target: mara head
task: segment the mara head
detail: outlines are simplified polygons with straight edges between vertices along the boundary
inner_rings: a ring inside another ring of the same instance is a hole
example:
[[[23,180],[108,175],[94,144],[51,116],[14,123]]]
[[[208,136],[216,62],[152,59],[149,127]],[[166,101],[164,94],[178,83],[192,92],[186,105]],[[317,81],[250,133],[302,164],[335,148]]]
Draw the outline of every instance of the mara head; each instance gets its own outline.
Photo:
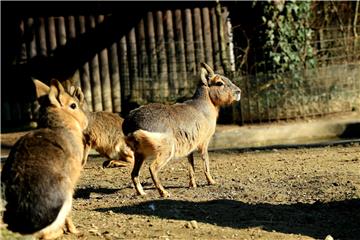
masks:
[[[217,74],[205,63],[201,63],[202,68],[201,69],[201,83],[209,89],[209,95],[211,100],[215,106],[223,106],[232,104],[235,101],[239,101],[241,96],[241,91],[239,87],[238,87],[227,78],[221,75]]]
[[[76,87],[72,81],[70,80],[65,80],[63,84],[64,87],[66,92],[72,96],[76,97],[79,101],[81,109],[87,113],[90,111],[88,105],[86,101],[83,93],[80,87]]]
[[[83,93],[79,90],[75,91],[71,94],[66,91],[60,82],[56,80],[52,80],[49,87],[45,84],[38,80],[34,80],[36,90],[36,94],[39,101],[42,110],[44,115],[40,117],[45,119],[46,125],[51,124],[52,120],[59,120],[63,122],[67,122],[71,124],[78,124],[81,129],[86,129],[88,122],[86,115],[81,107],[83,103],[84,99]],[[51,117],[50,118],[51,114],[55,114],[57,116],[55,118]]]

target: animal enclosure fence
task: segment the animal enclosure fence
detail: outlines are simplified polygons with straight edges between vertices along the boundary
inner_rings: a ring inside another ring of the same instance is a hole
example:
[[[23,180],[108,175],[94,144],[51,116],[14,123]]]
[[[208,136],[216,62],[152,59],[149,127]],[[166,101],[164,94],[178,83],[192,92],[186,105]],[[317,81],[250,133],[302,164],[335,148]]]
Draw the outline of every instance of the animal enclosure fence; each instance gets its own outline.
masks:
[[[191,95],[198,80],[198,73],[200,66],[200,62],[206,62],[217,70],[222,71],[226,68],[229,54],[226,18],[228,14],[227,7],[210,7],[192,8],[149,12],[126,34],[106,48],[97,53],[83,65],[79,66],[72,78],[73,83],[81,86],[91,111],[101,111],[122,112],[129,103],[141,104],[159,101],[164,102]],[[70,41],[94,29],[111,18],[112,14],[107,15],[55,16],[41,16],[22,18],[18,26],[23,37],[15,65],[25,64],[37,57],[51,57],[57,49],[65,45]],[[12,102],[2,99],[2,119],[6,122],[34,118],[35,107],[30,107],[35,103],[25,103]]]
[[[242,113],[235,115],[235,121],[242,124],[246,123],[261,122],[270,122],[276,120],[284,120],[320,116],[335,113],[356,111],[360,111],[360,38],[353,35],[353,29],[349,29],[345,31],[339,27],[332,27],[334,28],[314,29],[315,35],[315,40],[311,43],[315,52],[316,68],[306,68],[300,71],[274,74],[272,71],[264,72],[258,72],[253,75],[249,75],[236,73],[234,77],[243,90],[242,102],[239,110]],[[272,69],[272,65],[267,65],[266,69]],[[360,30],[360,26],[356,26],[358,33]]]
[[[231,121],[241,124],[317,116],[332,113],[360,110],[360,40],[350,30],[335,28],[315,29],[316,39],[312,44],[315,50],[316,68],[295,72],[274,75],[273,72],[257,72],[252,76],[233,69],[231,63],[232,53],[231,48],[233,43],[236,58],[237,41],[231,41],[231,26],[229,20],[227,7],[205,7],[147,12],[135,26],[125,35],[115,42],[93,55],[85,64],[78,66],[72,79],[74,83],[82,87],[91,111],[108,111],[126,113],[128,107],[133,103],[139,105],[151,102],[172,102],[192,96],[197,83],[200,62],[205,61],[219,73],[227,72],[232,79],[242,90],[242,101],[230,109]],[[67,16],[39,16],[22,18],[18,27],[22,35],[19,49],[14,66],[26,65],[33,59],[40,56],[45,58],[53,56],[59,48],[95,29],[110,19],[113,15],[71,15]],[[36,119],[36,101],[19,101],[2,97],[1,106],[1,117],[3,126],[27,122]],[[11,93],[12,89],[2,89],[3,91]],[[10,81],[22,82],[19,78]],[[359,25],[356,31],[360,32]],[[270,64],[266,69],[271,69]]]

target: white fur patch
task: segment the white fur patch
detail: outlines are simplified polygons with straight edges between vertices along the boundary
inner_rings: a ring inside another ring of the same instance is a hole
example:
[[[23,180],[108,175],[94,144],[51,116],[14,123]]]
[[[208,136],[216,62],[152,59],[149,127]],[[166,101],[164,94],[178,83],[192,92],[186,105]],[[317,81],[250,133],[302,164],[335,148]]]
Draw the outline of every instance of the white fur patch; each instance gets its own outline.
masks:
[[[144,135],[150,139],[152,139],[154,141],[161,141],[165,138],[169,137],[168,134],[164,133],[155,132],[151,132],[143,130],[139,130],[137,131],[141,131]]]

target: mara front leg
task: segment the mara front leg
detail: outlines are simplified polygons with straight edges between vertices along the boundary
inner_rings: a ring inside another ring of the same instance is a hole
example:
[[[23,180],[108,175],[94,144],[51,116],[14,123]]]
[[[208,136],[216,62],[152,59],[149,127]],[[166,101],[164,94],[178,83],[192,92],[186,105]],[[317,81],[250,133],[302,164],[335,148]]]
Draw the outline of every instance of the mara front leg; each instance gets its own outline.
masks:
[[[199,148],[199,149],[201,156],[202,159],[204,163],[204,169],[205,175],[209,185],[212,185],[216,183],[214,179],[212,177],[210,173],[209,155],[208,154],[208,144],[210,143],[207,143],[205,144]]]

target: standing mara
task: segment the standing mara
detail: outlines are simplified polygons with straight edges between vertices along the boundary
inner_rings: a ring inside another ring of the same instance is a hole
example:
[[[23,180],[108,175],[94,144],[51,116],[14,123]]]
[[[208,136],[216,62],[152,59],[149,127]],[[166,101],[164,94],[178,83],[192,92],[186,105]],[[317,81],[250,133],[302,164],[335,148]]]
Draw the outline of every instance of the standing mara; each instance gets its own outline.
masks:
[[[189,163],[190,187],[196,187],[194,175],[194,161],[193,152],[198,150],[204,163],[205,175],[209,184],[215,183],[210,173],[208,150],[208,146],[211,138],[215,131],[216,123],[220,107],[227,105],[240,100],[241,90],[227,78],[215,73],[207,64],[202,63],[200,80],[195,93],[191,99],[182,103],[177,103],[172,105],[158,104],[149,104],[138,108],[132,111],[125,119],[123,125],[123,130],[126,137],[126,142],[134,152],[135,160],[133,169],[131,175],[137,191],[141,195],[146,195],[140,182],[139,173],[144,160],[151,159],[150,172],[155,185],[161,196],[166,197],[169,195],[160,182],[158,174],[159,170],[163,167],[173,158],[177,158],[187,156]]]

